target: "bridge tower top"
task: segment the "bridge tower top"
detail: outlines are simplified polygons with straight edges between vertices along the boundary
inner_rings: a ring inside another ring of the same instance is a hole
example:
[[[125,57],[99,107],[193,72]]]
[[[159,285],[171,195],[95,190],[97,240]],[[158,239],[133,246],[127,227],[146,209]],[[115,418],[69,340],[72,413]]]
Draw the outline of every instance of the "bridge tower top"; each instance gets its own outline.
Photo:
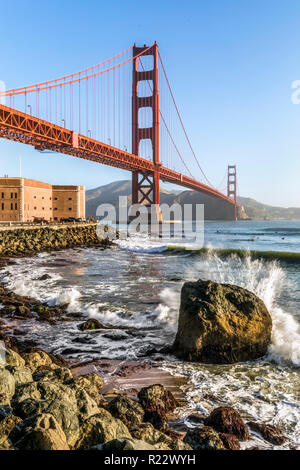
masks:
[[[227,196],[232,199],[233,199],[236,204],[237,200],[237,176],[236,165],[228,165],[227,184]]]
[[[132,92],[132,153],[139,156],[140,140],[149,139],[152,144],[152,157],[154,165],[154,171],[152,174],[148,172],[134,172],[132,176],[132,202],[149,205],[154,204],[159,205],[160,201],[159,184],[159,170],[161,165],[159,154],[159,118],[160,114],[159,107],[159,83],[158,60],[158,47],[156,41],[151,48],[146,46],[141,47],[133,46],[133,69]],[[148,107],[152,109],[152,127],[140,127],[139,116],[139,109]],[[147,81],[151,90],[151,96],[139,96],[139,81]],[[141,59],[145,56],[153,56],[153,68],[146,71]]]

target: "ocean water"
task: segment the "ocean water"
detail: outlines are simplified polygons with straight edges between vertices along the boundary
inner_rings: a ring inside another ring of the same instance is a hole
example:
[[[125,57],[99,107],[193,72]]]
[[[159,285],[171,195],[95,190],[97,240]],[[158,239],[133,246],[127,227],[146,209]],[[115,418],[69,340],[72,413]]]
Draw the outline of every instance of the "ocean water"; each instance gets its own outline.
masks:
[[[16,265],[8,266],[1,277],[8,287],[22,295],[31,295],[51,304],[69,303],[69,312],[81,312],[83,318],[93,317],[108,325],[125,327],[120,330],[107,330],[83,333],[78,330],[80,319],[53,326],[33,320],[21,324],[26,336],[37,341],[43,347],[53,352],[64,354],[65,349],[73,350],[72,355],[82,359],[99,358],[138,360],[146,358],[149,351],[172,343],[176,333],[180,300],[180,291],[184,281],[202,278],[239,285],[248,289],[263,299],[273,318],[272,343],[266,356],[256,361],[241,364],[216,366],[182,362],[173,357],[164,357],[161,365],[173,374],[186,376],[188,384],[183,387],[188,404],[178,410],[178,419],[189,425],[186,416],[196,410],[206,415],[214,408],[223,404],[230,405],[239,410],[247,420],[255,420],[280,427],[290,440],[283,447],[300,446],[300,221],[240,221],[236,222],[205,222],[205,247],[212,248],[205,253],[199,251],[199,246],[188,241],[153,239],[138,234],[127,240],[122,240],[112,249],[102,251],[94,248],[66,250],[53,253],[43,253],[27,259],[18,259]],[[252,440],[243,444],[244,448],[255,445],[265,448],[273,448],[256,434],[252,434]],[[213,249],[243,250],[243,257],[233,251],[225,256]],[[39,281],[35,279],[46,273],[50,274],[51,280]],[[263,253],[262,257],[252,256],[253,251]]]

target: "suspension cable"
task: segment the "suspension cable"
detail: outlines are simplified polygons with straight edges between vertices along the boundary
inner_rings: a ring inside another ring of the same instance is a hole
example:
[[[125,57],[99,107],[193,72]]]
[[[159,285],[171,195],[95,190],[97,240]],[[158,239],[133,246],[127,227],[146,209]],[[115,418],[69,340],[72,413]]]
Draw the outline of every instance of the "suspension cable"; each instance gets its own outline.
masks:
[[[211,187],[214,187],[207,177],[202,168],[200,165],[199,161],[193,148],[184,125],[177,105],[170,85],[161,57],[160,53],[158,50],[159,58],[162,67],[165,78],[170,92],[172,99],[174,105],[183,130],[189,146],[195,159],[198,166],[203,176],[207,182]]]
[[[175,149],[179,156],[186,169],[192,178],[193,178],[193,176],[186,164],[177,146],[176,145],[169,129],[162,113],[161,110],[159,110],[160,114],[161,117],[168,133],[168,134],[170,137]],[[153,93],[153,89],[148,79],[147,78],[147,82],[149,87],[151,91],[151,93]],[[139,56],[139,61],[143,70],[144,72],[145,70],[143,64],[140,57]]]

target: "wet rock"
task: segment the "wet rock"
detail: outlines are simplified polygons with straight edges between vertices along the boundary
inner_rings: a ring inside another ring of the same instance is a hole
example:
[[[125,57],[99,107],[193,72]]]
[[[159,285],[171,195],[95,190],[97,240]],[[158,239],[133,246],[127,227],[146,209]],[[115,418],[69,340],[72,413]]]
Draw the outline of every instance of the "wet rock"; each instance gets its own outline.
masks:
[[[10,349],[6,349],[5,358],[5,365],[10,366],[23,367],[25,366],[25,362],[24,360],[17,352]]]
[[[51,367],[47,366],[41,366],[37,368],[33,375],[33,379],[36,381],[57,382],[65,383],[73,378],[71,371],[67,368],[63,367],[57,367],[53,368],[53,363]]]
[[[5,438],[4,437],[2,441],[0,438],[0,451],[10,450],[14,450],[14,449],[9,439]]]
[[[185,437],[183,441],[191,446],[195,450],[224,450],[225,448],[222,441],[219,436],[217,432],[212,428],[207,426],[202,426],[204,427],[199,427],[194,429],[188,430]]]
[[[217,431],[221,433],[230,434],[236,436],[239,440],[244,441],[249,440],[249,432],[247,427],[240,415],[237,411],[230,407],[220,407],[213,410],[210,415],[206,418],[204,424],[212,427]]]
[[[177,440],[173,440],[170,446],[170,449],[173,450],[193,450],[191,446],[187,443],[180,439],[175,439]]]
[[[5,407],[10,407],[11,403],[11,396],[7,394],[3,393],[0,392],[0,408]]]
[[[143,423],[131,429],[131,434],[133,438],[146,442],[151,445],[163,444],[170,449],[175,450],[191,450],[191,447],[186,443],[176,437],[174,438],[171,437],[154,428],[153,424],[146,422],[148,423]]]
[[[79,421],[82,422],[86,419],[96,414],[100,411],[97,404],[88,394],[85,390],[81,388],[77,388],[75,392],[75,397],[76,395],[78,413]]]
[[[130,438],[131,436],[128,429],[122,421],[113,417],[108,411],[101,408],[99,413],[85,420],[80,429],[80,436],[75,446],[76,449],[87,449],[90,447],[119,438]]]
[[[165,415],[169,412],[173,412],[178,405],[178,403],[171,392],[167,390],[160,384],[156,384],[148,387],[144,387],[139,391],[138,396],[140,402],[143,408],[147,413],[156,412],[161,415]]]
[[[9,438],[12,431],[15,427],[21,420],[20,418],[13,415],[10,415],[6,417],[0,422],[0,444],[1,446],[1,441]]]
[[[11,433],[15,426],[19,421],[22,421],[18,417],[11,415],[8,416],[1,420],[0,425],[0,450],[8,450],[13,449],[13,445],[11,440],[10,437]]]
[[[17,306],[14,315],[15,316],[19,318],[26,319],[34,318],[34,315],[28,307],[24,305],[19,305],[21,306]]]
[[[251,430],[256,432],[260,434],[265,440],[273,444],[278,446],[283,444],[287,441],[287,437],[285,437],[280,429],[272,425],[268,425],[255,422],[248,422],[247,424]]]
[[[31,382],[33,381],[32,375],[30,369],[26,367],[14,366],[7,366],[6,369],[9,370],[15,381],[15,384],[18,385]]]
[[[108,409],[112,416],[119,419],[130,429],[134,426],[141,424],[143,420],[144,415],[144,411],[140,404],[124,395],[119,395],[112,400],[108,405]]]
[[[62,428],[66,436],[68,444],[71,446],[75,444],[79,436],[79,422],[76,396],[75,391],[65,385],[59,383],[43,382],[34,382],[18,388],[13,403],[15,413],[23,419],[25,419],[36,414],[49,413],[54,416]]]
[[[85,337],[78,336],[80,337],[76,337],[70,341],[72,341],[72,343],[87,344],[91,345],[92,344],[96,344],[96,341],[92,339],[93,338],[89,335]]]
[[[20,450],[69,450],[69,446],[67,442],[66,437],[61,427],[52,414],[39,414],[23,421],[17,425],[13,435],[15,442],[15,446]]]
[[[52,278],[51,277],[50,275],[46,273],[46,274],[43,275],[35,279],[41,281],[47,280]]]
[[[204,424],[204,422],[206,418],[204,415],[197,413],[196,415],[195,413],[188,416],[187,417],[188,420],[194,424]]]
[[[30,368],[30,370],[34,373],[38,367],[43,366],[50,366],[52,365],[52,361],[49,355],[45,352],[41,350],[38,350],[34,352],[26,353],[22,356],[25,361],[25,365]]]
[[[68,367],[68,363],[67,362],[62,356],[57,354],[47,353],[53,364],[59,367]]]
[[[153,412],[145,412],[144,417],[144,421],[147,422],[151,423],[154,427],[164,433],[169,433],[170,431],[170,427],[167,419],[165,415],[166,414],[160,414],[162,413],[155,411],[151,411]]]
[[[90,397],[94,399],[97,404],[103,403],[104,399],[100,391],[103,386],[104,386],[104,382],[102,378],[97,374],[93,373],[90,373],[83,376],[78,376],[73,378],[73,383],[74,381],[75,386],[84,389],[88,393]]]
[[[61,353],[66,356],[73,356],[81,353],[82,351],[81,349],[75,348],[66,348],[62,350]]]
[[[15,392],[15,381],[13,377],[8,370],[0,366],[0,395],[4,397],[6,398],[4,399],[11,399],[13,396]],[[1,403],[4,404],[6,403]]]
[[[0,408],[0,422],[5,418],[11,415],[12,415],[13,410],[12,410],[11,406],[7,405],[1,405]]]
[[[223,443],[224,447],[228,450],[240,450],[240,445],[239,441],[236,436],[235,436],[231,434],[219,433],[219,436]]]
[[[80,324],[78,328],[82,331],[93,330],[102,329],[106,329],[106,327],[96,319],[93,319],[91,318],[89,319],[81,324]]]
[[[0,352],[1,362],[4,362],[3,361],[3,345],[6,349],[17,350],[14,345],[13,342],[14,342],[12,338],[4,333],[4,332],[0,330],[0,341],[2,344],[0,343]],[[2,325],[2,321],[0,326],[1,327]],[[1,363],[0,364],[1,366]]]
[[[37,400],[41,399],[41,395],[38,389],[38,384],[34,382],[29,382],[31,383],[27,383],[19,385],[15,388],[15,394],[13,398],[13,404],[15,407],[18,403],[23,401],[29,398],[32,398]]]
[[[11,346],[8,346],[9,348],[14,350],[20,353],[21,354],[29,352],[30,349],[37,346],[37,345],[36,341],[31,340],[27,339],[23,339],[23,336],[21,339],[17,337],[10,337],[11,342]]]
[[[208,363],[231,363],[252,360],[262,356],[266,353],[271,340],[272,319],[262,300],[249,291],[237,286],[206,281],[200,279],[196,282],[187,282],[183,285],[181,293],[181,302],[177,334],[172,349],[177,356],[187,360]]]

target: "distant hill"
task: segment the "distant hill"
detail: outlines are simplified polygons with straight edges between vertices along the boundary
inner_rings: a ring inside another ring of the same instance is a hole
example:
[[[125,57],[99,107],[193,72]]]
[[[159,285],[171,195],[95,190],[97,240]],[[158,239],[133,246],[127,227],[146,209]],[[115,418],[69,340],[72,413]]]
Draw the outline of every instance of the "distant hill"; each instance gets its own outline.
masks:
[[[182,191],[168,191],[161,188],[160,195],[161,199],[161,203],[166,203],[170,205],[176,202],[183,206],[185,204],[204,204],[205,215],[205,219],[210,220],[222,220],[231,218],[232,205],[205,194],[193,191],[186,190]],[[111,183],[92,189],[86,191],[86,216],[95,216],[97,208],[100,204],[107,203],[113,204],[117,207],[119,200],[119,196],[127,196],[129,206],[131,203],[131,180],[123,180]],[[239,197],[238,201],[244,208],[244,218],[259,219],[296,219],[300,220],[300,208],[287,208],[275,207],[261,203],[251,198]]]
[[[160,199],[162,204],[165,203],[171,205],[176,202],[182,205],[187,204],[193,204],[195,208],[195,204],[204,204],[205,208],[205,218],[214,220],[231,219],[233,206],[232,205],[207,195],[193,191],[168,191],[162,188],[160,189]],[[129,206],[131,203],[131,180],[124,180],[122,181],[118,181],[86,191],[86,216],[95,216],[97,208],[100,204],[109,203],[117,207],[119,200],[119,196],[127,196]]]
[[[131,194],[132,188],[130,180],[121,180],[123,181],[118,181],[102,186],[92,189],[86,191],[86,216],[95,216],[97,208],[100,204],[107,203],[117,206],[119,201],[119,196],[126,196],[128,200],[128,205],[132,204],[131,203]],[[167,203],[173,200],[176,195],[161,188],[160,194],[161,196],[161,202]]]
[[[239,197],[238,202],[244,207],[245,211],[249,218],[256,219],[289,219],[300,220],[300,208],[286,208],[274,206],[267,205],[259,202],[251,198]]]

